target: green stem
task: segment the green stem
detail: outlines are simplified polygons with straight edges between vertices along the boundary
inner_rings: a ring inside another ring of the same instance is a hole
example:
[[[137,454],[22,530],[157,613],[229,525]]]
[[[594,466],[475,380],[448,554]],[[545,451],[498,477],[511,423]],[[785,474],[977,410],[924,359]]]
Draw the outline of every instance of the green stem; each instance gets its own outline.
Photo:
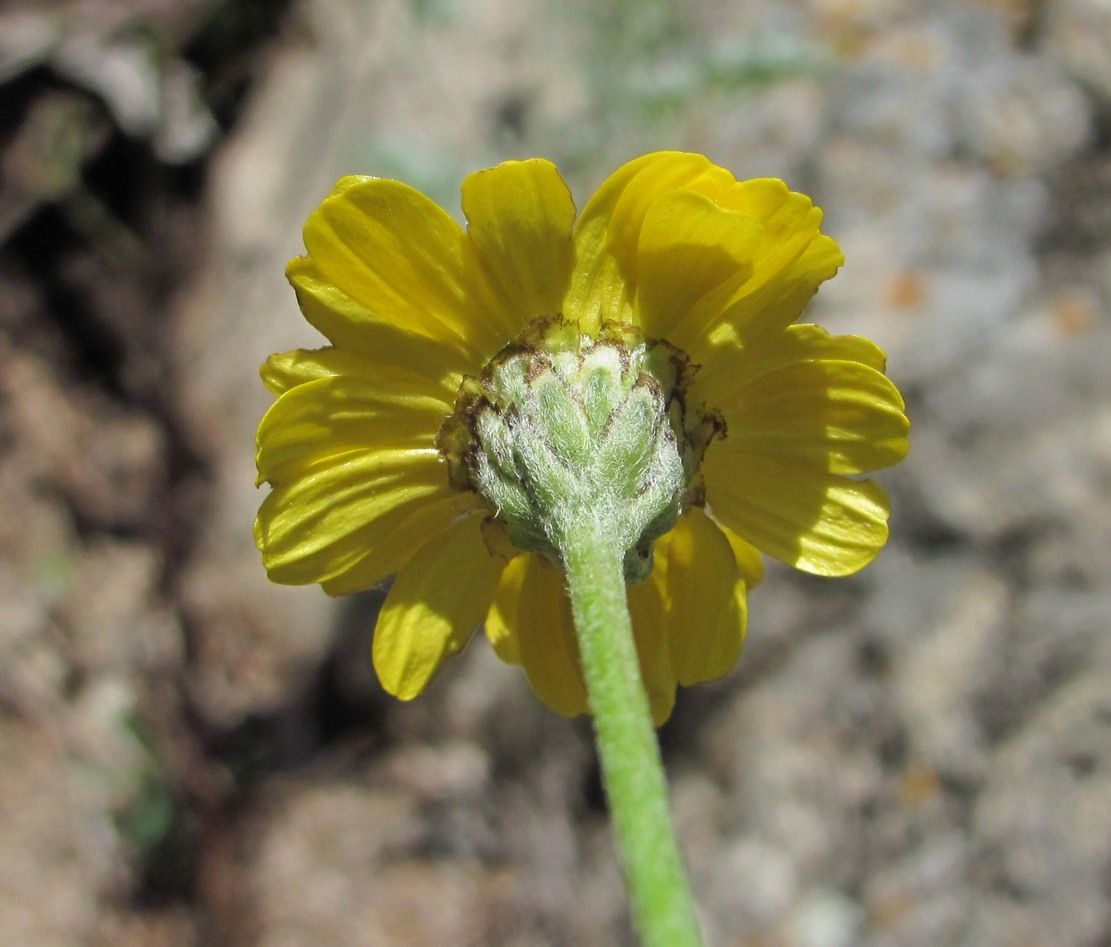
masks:
[[[563,554],[606,792],[623,860],[635,921],[645,947],[698,947],[702,944],[692,898],[669,809],[666,781],[646,692],[642,681],[627,602],[622,551],[613,543],[613,530],[605,530],[588,514],[563,532]]]

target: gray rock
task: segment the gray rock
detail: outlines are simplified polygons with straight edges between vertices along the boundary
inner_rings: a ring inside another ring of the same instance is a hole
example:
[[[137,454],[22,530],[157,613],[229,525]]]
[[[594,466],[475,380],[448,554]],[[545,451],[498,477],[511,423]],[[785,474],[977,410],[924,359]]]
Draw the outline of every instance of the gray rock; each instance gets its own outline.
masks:
[[[1104,896],[1107,873],[1111,868],[1111,813],[1106,803],[1111,794],[1111,678],[1105,665],[1090,671],[1060,690],[1025,728],[1001,747],[992,765],[992,776],[976,803],[974,828],[990,856],[994,884],[1008,893],[1013,909],[1038,920],[1037,925],[1053,932],[1052,942],[1067,947],[1096,943],[1111,922],[1111,911]]]
[[[1041,48],[1058,59],[1083,86],[1103,103],[1111,101],[1111,10],[1103,0],[1057,0],[1046,6],[1042,14]]]

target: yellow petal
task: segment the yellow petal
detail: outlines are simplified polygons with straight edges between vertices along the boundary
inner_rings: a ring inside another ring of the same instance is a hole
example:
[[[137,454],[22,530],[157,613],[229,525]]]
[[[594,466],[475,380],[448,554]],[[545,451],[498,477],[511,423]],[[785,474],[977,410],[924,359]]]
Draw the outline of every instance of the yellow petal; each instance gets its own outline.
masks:
[[[276,482],[297,476],[303,468],[324,456],[365,449],[402,448],[412,451],[435,451],[438,430],[453,408],[426,381],[410,370],[384,370],[374,379],[348,375],[324,377],[300,385],[284,393],[270,408],[259,425],[257,461],[259,480]]]
[[[307,382],[340,374],[356,374],[360,372],[364,361],[361,356],[349,351],[340,351],[331,347],[312,350],[299,349],[270,355],[260,368],[260,376],[263,382],[272,393],[278,395]]]
[[[790,190],[784,181],[772,178],[762,178],[743,181],[717,176],[701,178],[691,183],[692,189],[704,194],[721,208],[749,216],[758,221],[761,229],[761,238],[753,253],[755,275],[758,280],[772,275],[784,265],[796,259],[818,236],[823,215],[808,196]]]
[[[508,663],[525,666],[535,690],[548,706],[567,716],[587,712],[588,704],[571,613],[561,575],[536,556],[521,555],[512,560],[503,573],[496,597],[486,620],[486,634],[499,657]],[[640,666],[654,721],[658,727],[669,717],[674,704],[676,683],[664,630],[663,608],[658,589],[649,582],[629,587],[629,602]],[[521,640],[527,641],[528,660],[521,656]]]
[[[732,549],[741,579],[747,590],[754,589],[763,579],[765,570],[763,556],[757,548],[719,521],[714,519],[710,510],[710,514],[718,529],[725,535]]]
[[[460,502],[461,496],[448,495],[421,499],[417,502],[408,503],[384,515],[376,521],[373,534],[368,530],[363,541],[366,545],[361,556],[352,562],[344,572],[321,582],[321,586],[328,595],[338,596],[369,589],[389,576],[400,573],[421,547],[444,533],[452,522],[468,505]]]
[[[786,222],[785,218],[805,211],[806,205],[792,200],[793,196],[788,187],[782,180],[775,178],[757,178],[738,181],[731,176],[727,178],[704,178],[694,185],[696,189],[705,194],[720,206],[741,212],[757,219],[772,233],[798,230],[796,222]]]
[[[693,508],[678,519],[674,528],[657,542],[656,556],[663,561],[658,582],[666,608],[665,626],[674,672],[679,682],[685,686],[720,677],[732,669],[741,655],[747,619],[745,589],[733,550],[727,537],[701,509]]]
[[[704,177],[693,183],[692,187],[711,198],[719,206],[751,216],[761,222],[764,238],[758,256],[762,257],[779,252],[784,241],[806,232],[817,233],[823,215],[808,196],[790,190],[786,183],[777,178],[758,178],[741,181],[721,177],[709,178]]]
[[[510,663],[518,663],[523,667],[536,694],[552,709],[567,717],[587,712],[588,704],[577,643],[563,574],[537,554],[524,554],[511,560],[487,618],[487,634],[498,655]]]
[[[871,481],[860,482],[819,470],[737,451],[730,438],[710,445],[703,462],[708,501],[715,517],[767,554],[807,572],[830,576],[854,573],[871,561],[886,542],[889,502],[885,493]]]
[[[304,229],[305,246],[324,279],[382,321],[434,339],[446,339],[463,345],[480,359],[493,354],[516,333],[519,322],[508,313],[484,279],[473,245],[461,227],[441,208],[418,191],[397,181],[363,178],[330,195],[309,218]]]
[[[669,623],[658,583],[649,581],[627,586],[629,611],[632,622],[640,672],[649,702],[650,710],[655,726],[660,727],[670,716],[675,704],[677,677],[668,640]]]
[[[703,176],[729,175],[700,155],[671,152],[661,152],[643,156],[628,163],[611,175],[587,204],[575,227],[576,266],[564,305],[564,312],[571,318],[578,319],[584,332],[594,332],[603,320],[631,322],[637,279],[639,235],[651,201],[666,191],[685,186]]]
[[[411,330],[407,323],[392,323],[354,301],[326,278],[315,261],[308,257],[298,257],[288,263],[286,275],[295,291],[299,305],[307,321],[337,347],[349,351],[378,365],[383,364],[418,366],[429,382],[455,393],[464,373],[478,373],[484,361],[474,352],[471,344],[454,336],[425,336]]]
[[[806,239],[804,235],[785,244],[782,252],[767,260],[757,263],[752,280],[745,284],[717,317],[708,321],[710,341],[717,342],[737,340],[750,346],[770,334],[780,332],[799,317],[822,282],[832,277],[845,260],[837,244],[827,236],[819,234],[812,237],[798,256],[793,254]],[[688,319],[683,330],[690,333],[693,321]]]
[[[637,298],[638,321],[650,337],[662,338],[698,304],[724,286],[729,287],[748,279],[752,273],[754,255],[762,237],[762,225],[753,217],[717,206],[708,197],[695,191],[682,189],[661,194],[648,208],[639,237],[639,284]]]
[[[771,178],[721,184],[721,177],[704,177],[693,181],[690,188],[704,193],[722,208],[753,217],[761,226],[761,235],[752,252],[750,274],[733,284],[728,295],[712,294],[673,327],[669,339],[692,354],[696,361],[705,361],[705,344],[735,341],[749,346],[770,334],[777,333],[796,320],[821,283],[833,275],[844,260],[835,242],[820,232],[822,213],[807,196],[790,191],[783,182]]]
[[[702,362],[694,381],[696,396],[713,405],[729,404],[737,391],[755,378],[797,362],[832,360],[857,362],[882,373],[885,369],[886,358],[884,352],[872,342],[856,336],[834,336],[817,326],[809,324],[796,324],[755,344],[744,346],[726,345],[712,350],[707,360]]]
[[[907,453],[909,424],[901,395],[889,379],[874,369],[855,362],[820,360],[784,366],[756,378],[735,393],[730,403],[717,403],[725,416],[730,446],[738,452],[763,455],[839,474],[857,474],[887,467],[903,459]]]
[[[371,379],[391,379],[400,371],[416,375],[413,365],[420,364],[421,393],[427,395],[438,396],[450,407],[454,402],[461,377],[453,372],[440,377],[428,371],[428,358],[418,362],[388,359],[348,349],[325,348],[316,349],[298,349],[270,355],[260,368],[260,375],[267,388],[277,395],[311,381],[341,375]]]
[[[505,562],[489,553],[482,537],[482,516],[474,515],[453,524],[445,533],[425,544],[402,570],[386,598],[377,623],[373,643],[373,662],[384,689],[404,701],[420,695],[447,660],[462,650],[488,610]]]
[[[423,504],[456,496],[448,486],[445,473],[434,452],[392,449],[364,450],[325,455],[302,467],[298,476],[275,485],[261,505],[255,526],[255,537],[271,580],[283,584],[303,584],[328,581],[349,570],[370,550],[390,536],[397,526]]]
[[[517,616],[521,608],[521,594],[522,586],[529,568],[529,555],[519,555],[512,558],[502,573],[497,591],[485,621],[485,633],[498,657],[507,664],[520,665],[521,661],[517,629]]]
[[[328,197],[333,197],[341,194],[350,187],[372,181],[377,180],[374,176],[353,174],[344,176],[337,181],[329,193]]]
[[[570,193],[552,162],[540,159],[511,161],[469,176],[463,184],[462,208],[468,221],[468,231],[492,282],[520,322],[521,328],[534,318],[553,316],[560,312],[574,260],[571,234],[576,210]]]

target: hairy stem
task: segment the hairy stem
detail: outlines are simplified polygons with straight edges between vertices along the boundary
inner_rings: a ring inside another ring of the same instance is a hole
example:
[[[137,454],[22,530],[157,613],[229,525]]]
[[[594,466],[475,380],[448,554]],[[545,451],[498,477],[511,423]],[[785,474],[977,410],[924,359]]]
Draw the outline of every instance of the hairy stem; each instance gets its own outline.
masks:
[[[646,693],[641,677],[628,606],[621,550],[612,542],[613,529],[606,530],[589,512],[564,532],[563,554],[606,793],[622,856],[635,919],[644,947],[699,947],[702,943],[690,890],[669,809],[666,781]]]

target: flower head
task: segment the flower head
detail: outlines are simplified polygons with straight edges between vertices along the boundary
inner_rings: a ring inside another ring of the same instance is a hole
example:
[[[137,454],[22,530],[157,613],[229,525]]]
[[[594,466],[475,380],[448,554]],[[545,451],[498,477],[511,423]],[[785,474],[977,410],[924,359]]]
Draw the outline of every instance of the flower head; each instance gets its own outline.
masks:
[[[761,551],[810,573],[845,576],[867,565],[887,540],[888,501],[880,487],[856,476],[894,464],[906,453],[908,424],[900,394],[884,374],[884,354],[872,343],[795,322],[816,290],[843,262],[835,242],[820,232],[821,211],[773,178],[741,182],[700,155],[656,152],[628,163],[608,179],[579,215],[554,165],[538,158],[471,174],[462,187],[465,230],[431,200],[398,181],[345,177],[305,224],[306,255],[291,262],[287,272],[304,315],[331,345],[273,355],[262,368],[263,380],[278,397],[257,433],[259,479],[273,485],[256,520],[256,537],[271,579],[286,584],[320,583],[331,595],[358,591],[396,574],[378,620],[372,655],[385,689],[404,699],[418,695],[481,623],[500,658],[523,667],[540,698],[567,716],[588,710],[557,543],[564,483],[621,512],[629,601],[643,677],[657,724],[669,716],[677,688],[726,674],[740,656],[746,624],[746,590],[761,579]]]

